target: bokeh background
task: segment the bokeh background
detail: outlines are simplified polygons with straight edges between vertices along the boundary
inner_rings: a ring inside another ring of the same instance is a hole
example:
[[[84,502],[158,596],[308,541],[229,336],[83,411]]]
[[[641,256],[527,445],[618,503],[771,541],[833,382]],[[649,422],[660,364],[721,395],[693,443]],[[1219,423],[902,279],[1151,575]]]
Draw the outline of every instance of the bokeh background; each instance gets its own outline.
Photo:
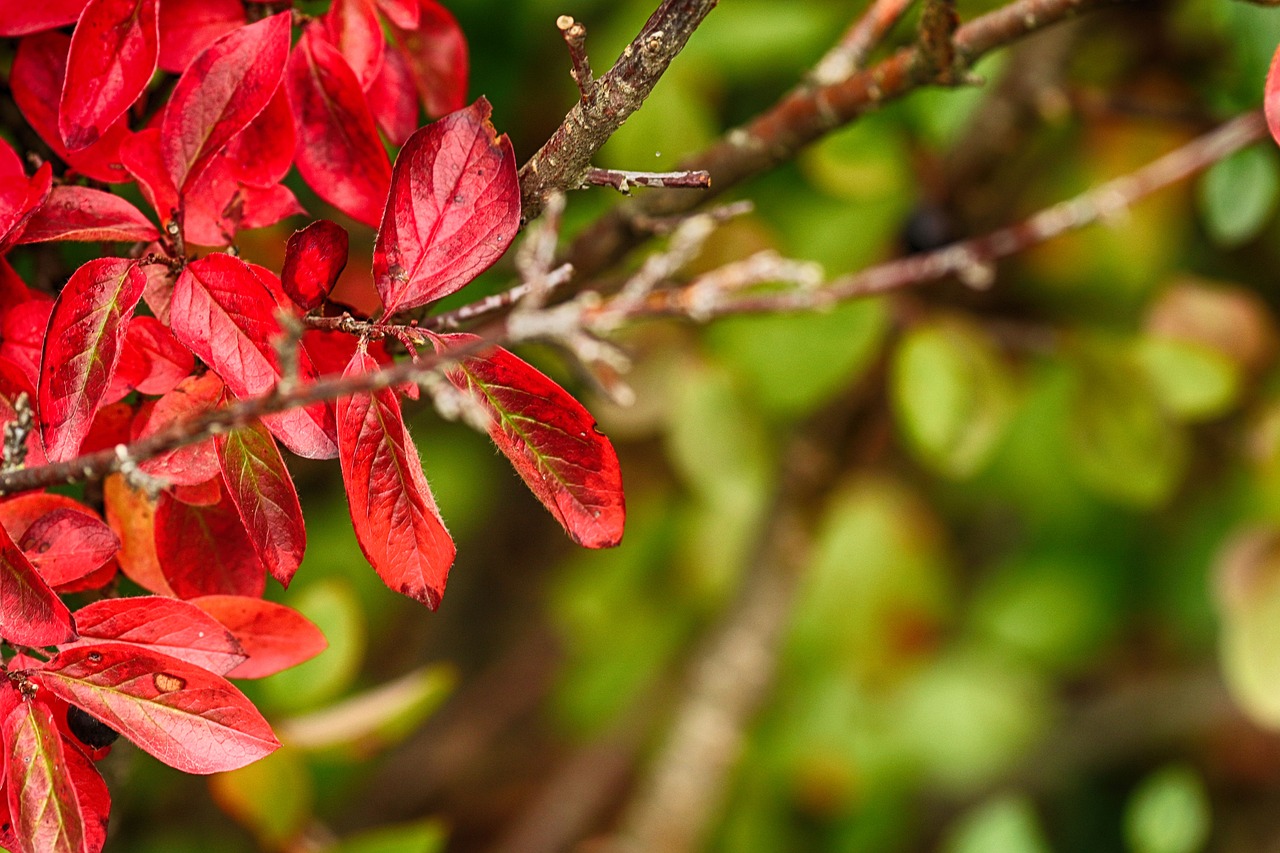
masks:
[[[807,538],[776,610],[778,632],[741,750],[700,844],[714,852],[1178,853],[1280,851],[1280,367],[1277,360],[1280,158],[1268,141],[1095,226],[1000,263],[986,291],[947,281],[809,316],[733,318],[702,328],[675,321],[635,325],[617,336],[634,358],[634,407],[610,405],[554,350],[521,352],[583,397],[621,453],[630,512],[624,544],[609,553],[576,550],[483,438],[419,405],[410,424],[459,554],[442,608],[433,614],[385,589],[358,553],[335,465],[294,464],[308,524],[309,553],[290,591],[270,591],[320,624],[331,648],[306,665],[247,687],[288,745],[263,763],[209,780],[181,776],[122,743],[102,766],[115,800],[109,849],[133,853],[554,851],[599,843],[638,797],[687,689],[691,661],[757,581],[762,542],[801,456],[825,484],[799,507]],[[1052,29],[979,64],[986,85],[921,91],[832,134],[787,165],[736,190],[756,211],[720,228],[694,266],[697,272],[769,247],[840,273],[1006,223],[1138,166],[1260,102],[1266,69],[1280,38],[1280,10],[1223,0],[1128,3]],[[724,0],[642,108],[604,149],[599,166],[667,169],[774,102],[820,57],[864,6],[860,0]],[[471,47],[472,95],[488,95],[522,162],[538,148],[576,97],[555,18],[566,12],[585,22],[595,68],[605,69],[655,6],[653,0],[452,0]],[[304,206],[351,226],[353,257],[342,287],[357,295],[367,283],[372,234],[331,211],[295,182]],[[595,188],[570,196],[565,240],[620,199]],[[242,237],[244,255],[276,267],[293,224]],[[454,302],[509,286],[510,263],[491,271]],[[965,20],[999,4],[959,0]],[[913,14],[882,49],[910,42]]]

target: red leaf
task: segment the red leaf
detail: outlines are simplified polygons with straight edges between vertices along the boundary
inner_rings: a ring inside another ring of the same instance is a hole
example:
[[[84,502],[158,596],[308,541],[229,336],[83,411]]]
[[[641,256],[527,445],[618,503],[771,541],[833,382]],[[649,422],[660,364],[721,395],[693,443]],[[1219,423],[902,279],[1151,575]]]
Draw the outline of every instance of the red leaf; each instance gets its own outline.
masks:
[[[160,47],[158,64],[163,71],[182,73],[199,53],[220,37],[244,25],[246,21],[244,5],[240,0],[162,0],[159,15]]]
[[[155,503],[143,493],[130,487],[121,474],[111,474],[104,482],[104,499],[106,519],[121,541],[121,547],[117,556],[121,569],[129,579],[150,592],[170,596],[174,594],[161,570],[155,547]]]
[[[15,834],[21,845],[21,853],[89,853],[84,822],[75,788],[68,776],[62,738],[48,706],[41,702],[23,701],[9,713],[2,724],[6,756],[5,784],[10,815],[15,819]]]
[[[194,370],[194,357],[177,339],[168,327],[152,316],[135,316],[131,321],[125,335],[121,358],[112,384],[121,384],[125,392],[136,390],[144,394],[165,394],[173,389]]]
[[[59,110],[59,126],[62,139],[71,151],[82,149],[99,140],[111,125],[119,119],[144,91],[156,68],[159,46],[157,10],[158,0],[90,0],[81,15],[72,37]]]
[[[0,178],[0,255],[18,242],[29,220],[48,198],[52,187],[52,168],[46,161],[29,181],[25,177],[13,178]]]
[[[229,595],[214,595],[192,599],[191,603],[199,607],[228,629],[240,643],[248,658],[227,675],[232,678],[261,678],[294,666],[312,658],[327,649],[327,640],[315,625],[298,612],[286,606],[258,598]]]
[[[187,193],[184,214],[185,235],[188,243],[212,246],[231,245],[240,230],[269,226],[286,217],[305,212],[289,188],[279,184],[265,188],[254,187],[238,181],[232,173],[236,166],[223,156],[217,156],[208,166]]]
[[[48,458],[53,461],[63,461],[75,457],[90,428],[93,416],[102,400],[115,368],[128,322],[141,296],[146,279],[132,260],[104,258],[88,262],[74,273],[58,296],[49,322],[37,391],[41,422],[41,434]]]
[[[45,582],[7,533],[0,528],[0,636],[13,645],[44,646],[55,645],[75,639],[76,634],[73,620],[67,608]]]
[[[212,594],[228,594],[261,596],[265,588],[265,573],[234,504],[227,497],[215,505],[197,506],[181,502],[167,492],[160,495],[155,516],[155,543],[158,561],[165,578],[177,596],[183,599]]]
[[[415,29],[419,26],[420,15],[419,0],[376,0],[378,7],[392,24],[403,29]]]
[[[239,134],[228,143],[224,155],[228,162],[228,172],[236,180],[248,186],[264,189],[271,188],[283,180],[292,164],[297,141],[292,114],[288,100],[286,87],[280,86],[261,113]]]
[[[64,772],[74,788],[84,824],[85,850],[89,853],[97,853],[102,850],[105,843],[111,802],[107,786],[91,760],[74,742],[69,748],[65,734],[63,738],[65,764]]]
[[[175,287],[171,310],[171,327],[180,341],[221,376],[233,394],[242,399],[268,393],[281,377],[273,340],[282,333],[275,314],[278,304],[269,286],[244,262],[228,254],[211,254],[186,266]],[[332,412],[321,403],[268,416],[264,423],[293,453],[309,458],[332,458],[338,451],[333,439]],[[315,373],[304,349],[299,349],[300,379],[314,379]]]
[[[188,420],[213,409],[218,405],[224,385],[215,373],[185,378],[171,391],[165,394],[149,412],[142,410],[135,421],[135,439],[145,438],[168,428],[176,423]],[[176,485],[192,485],[204,482],[218,475],[218,465],[212,441],[204,440],[143,461],[140,466],[145,473],[165,479]]]
[[[395,392],[385,389],[338,399],[339,457],[353,525],[361,550],[388,587],[436,609],[444,592],[448,573],[456,550],[441,518],[424,475],[418,453],[404,424]],[[378,369],[372,357],[357,351],[344,375],[355,376]]]
[[[139,188],[144,197],[156,212],[161,222],[166,224],[172,221],[179,206],[178,192],[171,179],[165,166],[161,152],[161,135],[158,129],[147,129],[130,135],[121,143],[119,151],[122,164],[138,183]]]
[[[191,602],[156,596],[143,596],[100,600],[77,610],[75,616],[82,644],[109,641],[126,643],[190,663],[220,675],[225,675],[247,659],[245,652],[230,631],[216,619]]]
[[[9,81],[14,99],[27,121],[59,158],[68,164],[72,171],[103,182],[123,182],[130,177],[120,162],[119,147],[130,134],[123,117],[108,128],[99,141],[88,147],[75,152],[68,151],[59,131],[58,106],[62,91],[71,38],[60,32],[44,32],[22,39],[14,59]]]
[[[366,93],[368,104],[378,126],[394,146],[401,147],[419,126],[419,103],[410,68],[399,50],[389,49],[384,52],[383,62],[377,77]]]
[[[55,303],[51,299],[38,297],[11,307],[0,315],[0,355],[18,368],[34,390],[39,381],[39,368],[45,333]]]
[[[291,13],[284,12],[225,34],[203,51],[190,65],[179,80],[165,110],[161,130],[163,159],[174,186],[184,192],[215,155],[265,108],[279,85],[289,50]]]
[[[45,666],[29,675],[34,682],[91,714],[163,762],[184,772],[204,774],[236,769],[273,752],[279,745],[265,720],[244,695],[223,678],[195,665],[133,646],[114,643],[103,643],[64,650]]]
[[[610,441],[599,432],[594,418],[581,404],[555,382],[507,350],[495,347],[478,356],[466,358],[449,375],[450,380],[474,399],[490,415],[490,437],[541,502],[561,524],[574,541],[590,549],[617,546],[624,532],[625,508],[619,461]],[[441,337],[454,347],[480,340],[472,334],[452,334]]]
[[[291,299],[306,312],[315,308],[326,299],[347,263],[349,240],[346,230],[329,220],[319,220],[292,234],[288,241],[281,275],[282,287]]]
[[[90,508],[70,497],[54,493],[34,492],[15,496],[0,503],[0,523],[13,541],[17,542],[21,540],[31,525],[49,513],[59,510],[73,510],[95,518],[96,514]]]
[[[320,20],[325,37],[345,58],[363,89],[367,90],[373,83],[382,64],[385,38],[372,0],[335,0],[328,11]]]
[[[315,25],[306,29],[290,60],[286,81],[297,127],[298,143],[295,155],[298,168],[304,180],[323,199],[364,224],[377,228],[391,179],[391,169],[359,81],[341,54],[325,40]]]
[[[113,531],[97,517],[76,509],[64,508],[51,511],[31,524],[18,540],[19,546],[47,584],[52,587],[59,587],[84,578],[106,564],[118,551],[120,543]]]
[[[306,535],[301,507],[290,475],[271,435],[260,422],[255,422],[215,437],[218,458],[228,493],[237,510],[259,559],[273,577],[287,587],[302,560],[306,544]]]
[[[18,242],[24,244],[52,241],[112,242],[154,241],[160,235],[154,225],[126,199],[108,192],[74,185],[54,186],[45,204],[30,219]]]
[[[419,22],[416,28],[402,28],[392,16],[390,30],[393,41],[408,63],[423,104],[430,116],[439,117],[460,109],[467,103],[468,55],[465,37],[452,15],[435,0],[420,0]]]
[[[494,263],[506,249],[519,229],[520,197],[514,153],[506,135],[499,137],[488,119],[492,108],[483,98],[465,110],[450,115],[416,132],[401,150],[395,164],[390,194],[375,246],[373,267],[375,282],[388,316],[432,302],[461,288]]]
[[[0,37],[12,37],[49,30],[75,23],[86,5],[87,0],[40,0],[36,2],[29,0],[0,0]]]

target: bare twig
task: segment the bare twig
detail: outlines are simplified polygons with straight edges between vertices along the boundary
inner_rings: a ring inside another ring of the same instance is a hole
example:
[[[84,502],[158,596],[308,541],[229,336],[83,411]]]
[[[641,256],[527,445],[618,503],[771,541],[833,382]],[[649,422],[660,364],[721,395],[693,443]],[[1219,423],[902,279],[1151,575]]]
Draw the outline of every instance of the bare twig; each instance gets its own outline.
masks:
[[[585,103],[591,99],[594,89],[594,79],[585,47],[586,27],[569,15],[562,15],[557,20],[557,26],[560,30],[565,41],[571,58],[571,73],[578,87],[581,99]]]
[[[579,188],[595,154],[632,113],[642,104],[674,58],[683,48],[694,31],[717,4],[718,0],[663,0],[611,69],[593,83],[590,98],[579,100],[545,144],[521,169],[519,174],[522,192],[522,215],[527,222],[539,216],[550,193]]]
[[[994,262],[1069,231],[1121,214],[1127,207],[1146,196],[1186,178],[1266,136],[1267,131],[1262,112],[1251,112],[1236,118],[1131,173],[1099,185],[1074,198],[1049,207],[1016,224],[932,251],[898,259],[843,277],[820,289],[786,291],[724,302],[716,307],[698,306],[701,318],[730,314],[793,311],[821,309],[849,299],[890,291],[956,275],[975,287],[989,284]],[[650,295],[644,307],[631,310],[630,318],[646,312],[652,315],[689,316],[693,307],[689,290],[661,290]]]
[[[843,81],[862,68],[871,52],[884,38],[911,5],[914,0],[873,0],[867,10],[846,32],[839,42],[817,63],[808,77],[808,82],[815,86],[829,86]]]
[[[956,72],[956,53],[954,39],[959,23],[955,0],[925,0],[925,6],[919,23],[919,51],[927,72],[940,84],[953,85],[959,78]]]
[[[647,172],[618,170],[590,167],[584,178],[584,185],[609,186],[628,196],[632,187],[698,188],[702,190],[711,186],[710,174],[705,171]]]
[[[802,84],[745,126],[730,131],[713,145],[681,164],[683,168],[709,171],[714,185],[699,195],[657,189],[616,208],[578,236],[569,251],[569,259],[585,281],[617,262],[629,249],[648,235],[635,221],[683,213],[751,177],[792,159],[798,151],[828,132],[850,122],[867,111],[933,82],[918,48],[907,48],[866,70],[835,83],[817,87]],[[1082,12],[1113,5],[1124,0],[1019,0],[967,23],[955,32],[956,73],[966,72],[979,58],[995,49]]]

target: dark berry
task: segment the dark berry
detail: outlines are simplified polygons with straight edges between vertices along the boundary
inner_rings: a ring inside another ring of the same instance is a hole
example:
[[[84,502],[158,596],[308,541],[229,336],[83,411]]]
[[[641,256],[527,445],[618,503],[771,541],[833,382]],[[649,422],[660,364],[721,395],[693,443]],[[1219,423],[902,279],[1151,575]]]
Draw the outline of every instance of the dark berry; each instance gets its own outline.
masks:
[[[901,240],[906,254],[916,254],[940,248],[954,241],[956,236],[948,215],[939,205],[928,203],[920,203],[908,217],[902,228]]]
[[[118,732],[76,706],[68,706],[67,721],[69,731],[85,745],[94,749],[100,749],[110,745],[118,738]]]

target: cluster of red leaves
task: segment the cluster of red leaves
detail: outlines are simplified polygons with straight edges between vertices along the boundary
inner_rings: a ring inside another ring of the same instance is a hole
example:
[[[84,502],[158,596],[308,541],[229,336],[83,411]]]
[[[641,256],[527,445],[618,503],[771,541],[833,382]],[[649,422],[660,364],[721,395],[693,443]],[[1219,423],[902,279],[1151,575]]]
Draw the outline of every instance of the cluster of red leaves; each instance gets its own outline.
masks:
[[[464,108],[468,58],[460,30],[437,0],[337,0],[317,19],[234,0],[0,0],[0,38],[17,38],[8,84],[26,121],[57,158],[28,173],[18,152],[0,139],[0,423],[34,418],[23,447],[27,467],[61,462],[140,440],[233,401],[267,396],[330,375],[365,376],[392,360],[379,342],[314,329],[282,348],[286,326],[338,309],[328,297],[347,260],[348,233],[333,222],[316,221],[289,239],[280,275],[227,253],[192,254],[190,246],[230,246],[238,232],[303,212],[283,180],[293,165],[318,196],[352,218],[378,228],[372,270],[383,322],[459,290],[502,256],[520,227],[520,195],[511,143],[494,131],[484,99]],[[92,731],[118,732],[161,760],[186,772],[206,773],[241,767],[279,746],[264,719],[226,677],[258,678],[305,660],[324,648],[323,636],[297,612],[262,600],[268,574],[287,586],[302,561],[307,537],[298,497],[279,445],[300,457],[339,459],[357,541],[388,587],[436,608],[455,552],[402,417],[399,396],[417,388],[388,388],[284,410],[135,465],[132,474],[108,477],[94,502],[39,492],[0,500],[0,637],[11,651],[0,684],[0,844],[25,853],[92,853],[103,845],[110,798],[92,763],[107,752]],[[469,347],[447,378],[488,420],[491,439],[573,539],[589,548],[615,545],[622,535],[624,505],[617,457],[587,411],[558,385],[507,350],[476,348],[474,335],[431,335],[436,350]],[[52,240],[145,245],[130,257],[100,257],[78,268],[55,296],[30,289],[3,257],[16,247]],[[115,588],[120,573],[152,595],[98,598],[72,614],[60,595]],[[102,185],[135,183],[156,220]],[[133,487],[143,481],[164,486],[153,497]],[[440,120],[419,129],[422,111]],[[393,165],[385,144],[402,147]]]

